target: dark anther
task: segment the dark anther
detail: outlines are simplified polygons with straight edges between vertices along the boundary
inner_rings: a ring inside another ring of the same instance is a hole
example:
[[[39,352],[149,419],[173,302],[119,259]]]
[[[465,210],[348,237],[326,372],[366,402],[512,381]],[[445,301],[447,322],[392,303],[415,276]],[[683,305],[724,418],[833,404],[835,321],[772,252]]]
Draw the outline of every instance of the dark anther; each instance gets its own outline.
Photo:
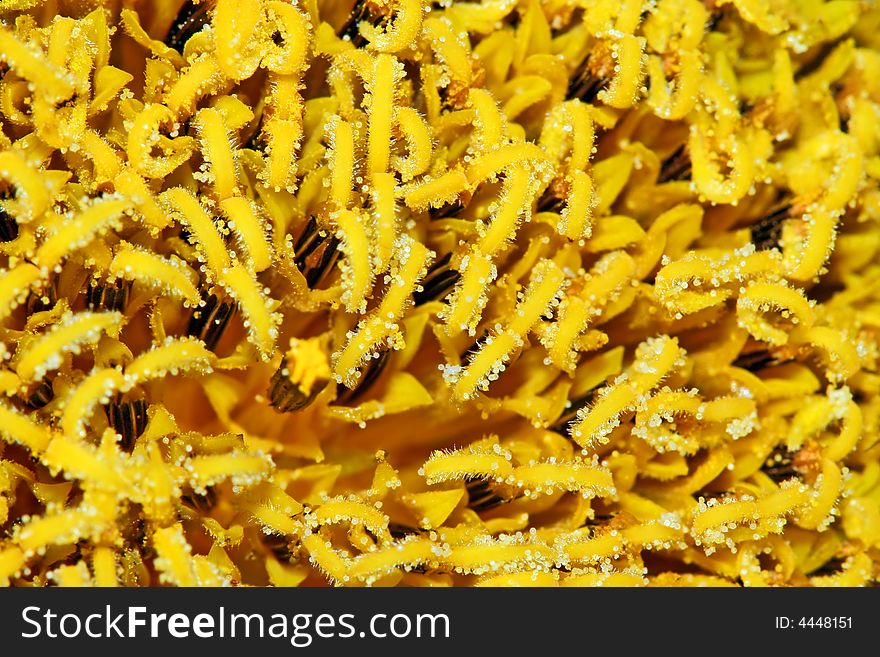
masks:
[[[86,305],[89,310],[94,311],[115,311],[124,312],[127,303],[129,292],[131,287],[131,283],[119,279],[113,284],[104,283],[96,281],[91,282],[86,292]]]
[[[242,146],[243,149],[249,149],[262,152],[264,151],[266,146],[265,137],[262,129],[263,125],[263,116],[261,115],[259,120],[252,133],[246,139]]]
[[[29,316],[39,312],[47,311],[53,308],[57,301],[57,294],[54,281],[50,281],[45,289],[33,291],[28,295],[25,306],[27,315]]]
[[[51,381],[43,379],[28,396],[26,402],[29,407],[36,410],[45,407],[54,397],[54,392]]]
[[[195,308],[189,321],[186,334],[203,340],[208,349],[214,350],[235,310],[235,304],[227,302],[220,302],[216,294],[211,294],[205,302],[204,306]]]
[[[339,239],[319,229],[315,217],[311,217],[305,229],[294,246],[294,260],[297,267],[305,277],[309,287],[314,288],[323,278],[335,263],[339,256]]]
[[[274,532],[263,536],[263,541],[266,546],[280,561],[289,562],[293,556],[291,549],[291,544],[288,538]]]
[[[846,558],[842,557],[833,557],[827,561],[819,568],[811,573],[812,576],[825,576],[834,575],[842,572],[844,565],[846,562]]]
[[[839,37],[831,41],[825,42],[816,48],[816,54],[805,63],[799,70],[794,73],[794,81],[799,81],[820,69],[827,57],[831,55],[840,43],[843,37]]]
[[[72,96],[60,102],[57,106],[57,108],[69,108],[74,107],[79,99],[79,94],[75,93]]]
[[[303,392],[298,384],[291,381],[286,371],[287,365],[283,361],[271,379],[269,390],[270,405],[283,413],[298,411],[308,407],[324,388],[326,384],[313,385],[311,391],[307,394]]]
[[[450,267],[451,253],[447,253],[444,257],[434,263],[429,269],[421,284],[422,290],[414,293],[413,297],[416,306],[432,301],[444,299],[453,288],[460,278],[459,272]]]
[[[197,33],[201,31],[210,20],[209,13],[213,3],[208,0],[203,0],[197,3],[192,0],[186,0],[169,30],[164,41],[166,45],[182,53],[186,42]]]
[[[359,27],[360,23],[365,21],[377,26],[381,23],[384,17],[375,15],[371,12],[368,0],[356,0],[347,20],[340,29],[338,36],[343,39],[347,39],[357,48],[361,48],[365,46],[367,41],[360,33]]]
[[[391,522],[388,525],[389,532],[394,539],[401,539],[407,536],[421,533],[421,531],[417,528],[399,523]]]
[[[4,210],[0,207],[0,242],[10,242],[18,238],[19,232],[18,222]]]
[[[601,90],[607,86],[608,82],[606,78],[595,75],[590,69],[586,61],[577,76],[570,80],[566,95],[569,100],[577,98],[584,102],[590,103],[595,100]]]
[[[693,495],[696,497],[702,497],[706,500],[715,500],[722,501],[728,499],[736,498],[737,494],[734,490],[724,489],[726,490],[707,491],[703,491]]]
[[[432,208],[429,210],[429,214],[431,221],[436,221],[456,216],[465,208],[465,204],[460,200],[458,199],[452,202],[443,204],[443,205],[437,208]]]
[[[143,398],[130,401],[122,401],[120,397],[105,406],[105,412],[109,424],[121,437],[120,444],[124,450],[129,451],[133,448],[135,442],[147,427],[147,406]]]
[[[595,513],[592,517],[586,519],[583,526],[592,528],[606,526],[614,519],[615,515],[613,514],[601,514]]]
[[[146,519],[140,516],[135,516],[126,527],[127,530],[125,538],[128,543],[139,548],[148,548],[148,538],[147,523]]]
[[[463,351],[460,356],[460,363],[465,364],[479,352],[483,344],[489,336],[491,332],[487,329],[484,329],[478,338]]]
[[[777,446],[766,459],[761,471],[777,483],[800,475],[795,468],[794,461],[795,453],[782,446]]]
[[[378,358],[373,358],[369,360],[361,371],[361,374],[354,388],[350,390],[342,384],[337,384],[337,396],[334,403],[338,405],[343,404],[350,404],[354,402],[369,390],[372,385],[376,382],[388,364],[390,353],[388,350],[382,350]]]
[[[554,425],[550,427],[550,430],[566,437],[570,437],[570,431],[571,425],[577,418],[578,412],[592,403],[594,399],[596,390],[592,389],[583,396],[571,401],[570,405],[558,419]]]
[[[561,212],[565,200],[550,188],[548,188],[539,199],[536,206],[537,212]]]
[[[734,360],[731,365],[754,372],[808,358],[812,354],[806,345],[793,346],[788,345],[771,347],[760,347],[747,349]]]
[[[468,495],[468,507],[477,512],[487,511],[497,507],[507,502],[508,500],[500,496],[494,488],[491,481],[481,478],[470,478],[466,480],[466,488]]]
[[[736,367],[754,372],[780,364],[775,355],[765,348],[739,355],[731,364]]]
[[[203,512],[207,512],[214,508],[218,501],[218,496],[214,486],[207,486],[203,494],[190,490],[189,492],[182,494],[181,499],[190,506],[199,511]]]
[[[790,217],[791,204],[787,204],[775,210],[758,221],[750,227],[751,241],[758,251],[769,250],[778,246],[782,233],[783,222]]]
[[[706,31],[711,32],[715,31],[722,18],[725,16],[725,12],[723,8],[712,13],[709,18],[706,25]]]
[[[691,160],[686,144],[682,144],[667,158],[663,162],[660,169],[657,180],[657,184],[661,184],[676,180],[677,181],[690,179],[691,173]]]

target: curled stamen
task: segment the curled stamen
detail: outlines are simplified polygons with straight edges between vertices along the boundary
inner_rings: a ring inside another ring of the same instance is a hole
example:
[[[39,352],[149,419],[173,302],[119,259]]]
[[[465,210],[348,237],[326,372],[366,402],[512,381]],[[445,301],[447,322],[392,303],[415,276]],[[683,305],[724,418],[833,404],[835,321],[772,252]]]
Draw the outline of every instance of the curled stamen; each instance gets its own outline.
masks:
[[[0,0],[0,585],[432,585],[851,585],[871,583],[880,552],[878,325],[880,180],[878,9],[868,2],[721,0],[187,0],[142,2]]]

